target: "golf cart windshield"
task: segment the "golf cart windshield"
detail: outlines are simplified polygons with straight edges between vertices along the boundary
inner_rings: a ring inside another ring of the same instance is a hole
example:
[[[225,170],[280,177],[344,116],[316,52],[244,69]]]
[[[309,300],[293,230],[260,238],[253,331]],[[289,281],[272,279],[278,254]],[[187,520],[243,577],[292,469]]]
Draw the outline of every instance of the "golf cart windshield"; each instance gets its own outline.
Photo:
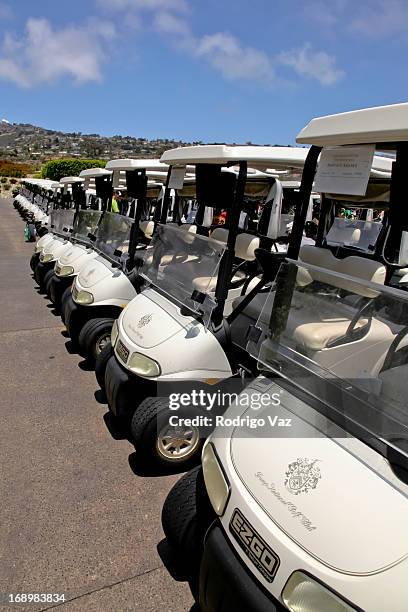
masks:
[[[73,232],[75,238],[84,242],[90,242],[88,234],[95,234],[97,227],[102,215],[101,211],[84,210],[80,210],[78,213],[74,223]]]
[[[408,297],[405,292],[314,266],[290,261],[282,265],[277,278],[276,289],[269,293],[255,325],[249,328],[247,350],[259,362],[259,369],[278,373],[295,395],[297,390],[309,405],[350,434],[364,441],[388,458],[390,453],[397,453],[401,465],[408,466]]]
[[[374,252],[377,240],[383,227],[380,222],[361,220],[355,220],[336,217],[326,237],[326,243],[330,246],[344,246],[359,250],[367,253]]]
[[[95,246],[96,250],[100,252],[111,260],[119,261],[122,255],[128,254],[131,229],[134,222],[132,218],[127,217],[114,213],[106,212],[97,228]]]
[[[159,225],[152,240],[152,247],[147,251],[141,270],[141,275],[178,303],[207,318],[216,304],[210,296],[215,289],[220,261],[224,248],[223,244],[209,238],[195,234],[187,229],[179,228],[167,225]]]
[[[68,210],[53,210],[51,213],[51,223],[50,223],[53,233],[69,237],[71,231],[73,227],[75,212],[72,208]]]

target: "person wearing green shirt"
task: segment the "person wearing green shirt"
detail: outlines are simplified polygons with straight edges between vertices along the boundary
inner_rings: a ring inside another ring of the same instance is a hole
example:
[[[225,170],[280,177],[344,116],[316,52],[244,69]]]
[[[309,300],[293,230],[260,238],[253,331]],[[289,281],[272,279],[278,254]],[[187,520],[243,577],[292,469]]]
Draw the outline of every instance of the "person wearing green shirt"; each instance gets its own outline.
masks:
[[[118,203],[114,195],[112,198],[111,209],[111,211],[114,213],[119,213],[120,211]]]

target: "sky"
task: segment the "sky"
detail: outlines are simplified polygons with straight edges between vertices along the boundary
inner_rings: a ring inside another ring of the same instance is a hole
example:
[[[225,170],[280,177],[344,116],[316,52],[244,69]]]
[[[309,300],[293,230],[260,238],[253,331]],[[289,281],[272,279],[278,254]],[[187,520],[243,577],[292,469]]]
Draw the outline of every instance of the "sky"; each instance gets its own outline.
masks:
[[[407,96],[408,0],[214,0],[73,0],[69,2],[44,0],[0,0],[0,115],[12,122],[32,123],[50,129],[109,135],[119,134],[137,137],[179,139],[185,141],[273,144],[293,144],[300,129],[313,117],[360,108],[406,101]]]

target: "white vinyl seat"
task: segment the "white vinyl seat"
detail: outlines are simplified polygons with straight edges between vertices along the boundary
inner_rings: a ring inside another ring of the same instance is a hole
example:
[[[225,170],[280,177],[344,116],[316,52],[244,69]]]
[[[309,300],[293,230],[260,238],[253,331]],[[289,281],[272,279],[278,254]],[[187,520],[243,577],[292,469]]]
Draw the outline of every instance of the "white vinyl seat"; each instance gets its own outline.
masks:
[[[350,300],[334,300],[332,308],[330,301],[326,298],[319,299],[318,294],[296,292],[285,333],[292,337],[295,343],[308,354],[324,349],[332,342],[345,335],[358,308],[359,297],[372,298],[377,295],[373,289],[365,287],[344,278],[327,274],[324,270],[336,272],[374,283],[384,284],[386,272],[385,267],[379,262],[355,256],[338,259],[328,250],[309,245],[303,245],[300,252],[300,261],[320,268],[318,271],[299,267],[297,277],[297,286],[304,287],[316,280],[333,286],[335,281],[336,287],[353,292]],[[268,293],[258,293],[242,312],[254,322],[261,318],[262,325],[268,325],[273,302]],[[388,326],[373,318],[370,329],[370,337],[373,342],[393,337]],[[356,324],[354,329],[362,328],[369,321],[364,315]],[[234,300],[234,309],[238,306],[245,296],[240,296]]]
[[[244,261],[253,261],[255,258],[255,251],[259,246],[259,238],[254,235],[246,233],[241,233],[236,236],[235,251],[235,257]],[[197,276],[193,281],[193,288],[202,292],[214,292],[217,284],[217,277],[215,276],[210,277],[206,276]],[[226,242],[228,235],[228,230],[221,228],[216,228],[210,238],[222,242]],[[245,279],[245,274],[238,270],[232,279],[232,283]]]
[[[144,233],[145,237],[150,239],[152,237],[154,229],[154,222],[151,220],[144,220],[146,221],[141,221],[139,222],[139,226],[142,232]]]

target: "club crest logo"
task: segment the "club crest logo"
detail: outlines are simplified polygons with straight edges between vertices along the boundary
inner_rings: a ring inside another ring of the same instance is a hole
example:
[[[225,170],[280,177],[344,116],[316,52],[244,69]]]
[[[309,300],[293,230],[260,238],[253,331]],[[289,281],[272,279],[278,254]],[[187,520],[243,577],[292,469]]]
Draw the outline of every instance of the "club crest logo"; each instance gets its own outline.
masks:
[[[147,314],[140,318],[140,319],[137,325],[137,328],[140,329],[146,326],[152,321],[153,315],[151,314]]]
[[[298,458],[297,460],[289,464],[286,472],[285,473],[285,480],[284,484],[288,491],[295,495],[302,493],[306,493],[310,490],[316,488],[318,483],[321,478],[321,473],[319,468],[316,464],[320,461],[318,459],[310,460],[306,458]]]

